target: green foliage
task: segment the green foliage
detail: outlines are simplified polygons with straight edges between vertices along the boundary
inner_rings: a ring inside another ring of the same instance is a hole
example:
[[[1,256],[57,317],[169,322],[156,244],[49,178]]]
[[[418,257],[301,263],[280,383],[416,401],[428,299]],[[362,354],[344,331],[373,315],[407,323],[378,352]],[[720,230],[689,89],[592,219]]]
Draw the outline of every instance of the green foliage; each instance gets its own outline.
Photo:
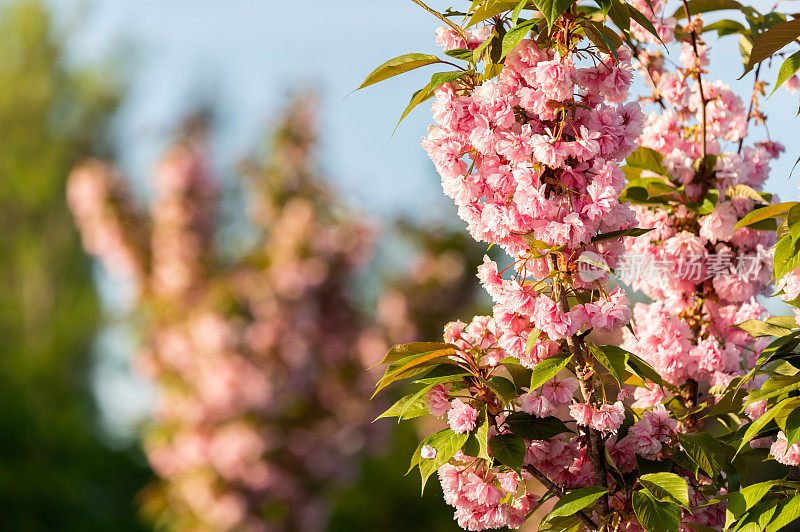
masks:
[[[677,532],[680,528],[680,507],[675,503],[659,501],[646,489],[643,489],[633,492],[632,499],[633,507],[636,517],[647,532]]]
[[[529,388],[531,390],[538,388],[554,377],[562,370],[563,370],[572,359],[572,355],[568,353],[558,353],[539,362],[532,371]]]
[[[674,388],[673,386],[669,385],[663,380],[658,372],[648,363],[639,357],[631,353],[628,353],[627,368],[644,381],[649,381],[660,386],[670,388]]]
[[[786,58],[782,64],[775,84],[771,95],[786,81],[800,69],[800,51],[798,51]]]
[[[560,434],[567,432],[571,432],[561,420],[553,416],[541,418],[522,412],[513,412],[506,418],[505,423],[513,433],[531,440],[545,440]]]
[[[763,61],[788,44],[796,40],[800,34],[800,20],[794,19],[776,25],[766,30],[754,41],[751,53],[743,75],[753,69],[755,65]]]
[[[461,449],[467,441],[469,434],[458,434],[447,428],[433,434],[422,440],[413,454],[409,471],[416,466],[419,469],[422,481],[422,490],[423,492],[428,479],[440,467],[451,459],[457,451]],[[421,457],[421,449],[430,444],[436,451],[436,456],[431,459],[425,459]]]
[[[413,342],[405,344],[399,344],[392,347],[378,365],[391,364],[405,358],[454,347],[450,344],[438,342]]]
[[[673,473],[665,472],[659,472],[657,473],[645,474],[640,477],[639,481],[649,492],[657,500],[668,503],[672,502],[689,509],[689,502],[688,485],[685,479]]]
[[[626,351],[616,346],[606,345],[591,346],[591,351],[599,363],[603,365],[621,386],[625,379],[626,368],[629,360],[629,353]]]
[[[96,139],[104,138],[104,126],[116,104],[117,93],[100,74],[70,72],[64,67],[64,50],[51,25],[50,17],[40,1],[4,2],[0,16],[0,121],[4,133],[0,148],[1,200],[0,275],[5,282],[0,303],[0,458],[0,520],[5,530],[48,531],[137,530],[134,496],[147,477],[143,459],[135,451],[109,449],[99,433],[89,387],[90,348],[98,322],[98,310],[90,275],[90,263],[85,259],[65,201],[65,180],[75,161],[92,153]]]
[[[408,378],[421,373],[432,367],[437,366],[447,360],[449,356],[455,353],[454,347],[443,344],[447,347],[441,348],[435,348],[431,351],[421,351],[393,361],[388,367],[383,377],[379,382],[375,394],[390,384],[398,380]],[[404,346],[396,346],[388,353],[386,358],[392,358],[399,353],[412,351]],[[414,343],[417,344],[427,344],[425,343]]]
[[[544,521],[546,522],[558,517],[567,517],[572,515],[591,506],[601,497],[606,494],[608,490],[595,486],[588,486],[571,490],[562,497],[557,502],[550,513],[545,517]]]
[[[548,27],[551,28],[558,17],[568,9],[577,0],[533,0],[539,10],[544,16],[548,24]]]
[[[726,465],[734,454],[733,449],[728,446],[707,433],[703,432],[678,434],[679,441],[684,450],[689,458],[707,474],[710,478],[715,479]]]
[[[782,336],[788,333],[793,329],[798,328],[793,318],[786,316],[775,316],[764,321],[753,319],[748,320],[736,326],[754,337],[777,336]]]
[[[749,213],[736,223],[736,228],[750,226],[765,220],[779,218],[784,218],[787,212],[793,207],[799,203],[796,202],[788,202],[757,208]]]
[[[732,9],[736,10],[742,8],[742,4],[733,0],[689,0],[688,5],[689,14],[693,16],[698,14],[721,10],[727,10]],[[686,18],[685,9],[681,6],[675,10],[672,16],[679,20]]]
[[[653,230],[653,228],[646,229],[644,228],[632,228],[628,229],[613,231],[596,235],[592,237],[591,242],[594,243],[617,239],[623,237],[635,237],[643,235]]]
[[[522,468],[526,451],[526,445],[523,437],[513,434],[501,434],[496,436],[489,441],[489,448],[495,460],[520,474]]]
[[[373,72],[368,75],[364,81],[358,88],[358,90],[403,73],[428,65],[441,62],[441,60],[435,56],[427,54],[413,53],[409,53],[389,60],[376,68]]]
[[[398,121],[398,125],[416,106],[432,97],[437,89],[442,85],[456,80],[469,74],[463,71],[452,71],[450,72],[442,72],[433,74],[429,83],[424,87],[413,94],[411,100]]]
[[[640,146],[631,155],[626,158],[626,164],[632,167],[653,172],[669,178],[669,172],[663,164],[663,155],[656,150],[642,146]]]

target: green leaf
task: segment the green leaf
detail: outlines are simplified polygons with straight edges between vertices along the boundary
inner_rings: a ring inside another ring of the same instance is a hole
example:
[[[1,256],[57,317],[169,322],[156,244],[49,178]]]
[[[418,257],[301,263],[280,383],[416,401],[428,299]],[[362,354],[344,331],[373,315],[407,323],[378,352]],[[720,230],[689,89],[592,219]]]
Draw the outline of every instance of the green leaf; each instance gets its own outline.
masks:
[[[575,3],[575,0],[533,0],[534,3],[542,14],[543,14],[548,24],[548,28],[552,28],[554,23],[562,13],[566,11],[571,5]]]
[[[499,462],[507,466],[518,473],[520,473],[524,461],[526,450],[525,440],[522,437],[515,434],[501,434],[496,436],[489,441],[489,449],[493,457]]]
[[[676,466],[687,470],[692,472],[695,476],[699,476],[699,467],[685,452],[681,451],[677,451],[673,450],[673,454],[672,459]]]
[[[522,387],[528,387],[530,380],[531,370],[522,366],[516,358],[508,357],[500,362],[510,374],[518,392],[520,392]]]
[[[403,112],[398,122],[398,126],[402,121],[416,106],[432,97],[437,88],[446,83],[451,82],[468,74],[468,72],[460,71],[451,71],[449,72],[435,73],[432,77],[430,83],[423,88],[414,93],[409,104]]]
[[[447,55],[456,59],[471,62],[473,61],[473,51],[468,49],[459,48],[459,49],[448,50],[444,52]]]
[[[727,499],[726,516],[726,529],[739,519],[762,499],[776,483],[775,481],[767,481],[748,486],[736,492],[730,493],[722,498]]]
[[[800,240],[794,240],[790,234],[781,238],[775,248],[773,260],[773,279],[778,280],[798,266],[800,266]]]
[[[588,20],[587,24],[584,28],[587,32],[587,37],[589,37],[595,45],[608,51],[613,57],[615,61],[619,61],[617,50],[622,44],[621,38],[612,30],[608,27],[592,20]],[[595,41],[598,39],[593,40],[588,32],[589,28],[591,28],[599,39],[602,45]]]
[[[704,525],[699,525],[701,524],[686,522],[688,523],[684,523],[685,525],[698,532],[717,532],[717,529],[711,528]]]
[[[670,387],[663,380],[658,372],[648,363],[632,353],[628,353],[628,358],[627,365],[629,369],[643,380],[648,380],[662,387]]]
[[[785,434],[787,441],[787,448],[800,440],[800,409],[793,409],[785,419],[778,420],[778,424]]]
[[[764,204],[768,204],[761,194],[753,188],[743,184],[739,184],[727,188],[725,194],[725,198],[742,197],[749,198],[757,203]]]
[[[766,322],[754,319],[747,320],[735,326],[754,337],[760,337],[773,336],[777,337],[782,336],[790,332],[797,327],[793,319],[790,327],[785,327],[784,319],[775,321],[772,318]]]
[[[749,62],[753,46],[753,41],[749,34],[741,34],[739,40],[739,46],[740,52],[742,59],[743,64],[745,65]]]
[[[761,388],[753,391],[749,395],[748,400],[748,404],[764,399],[767,399],[785,394],[795,390],[800,389],[800,377],[791,375],[773,375],[763,384]]]
[[[373,396],[390,384],[398,380],[410,377],[419,374],[431,365],[444,360],[449,360],[449,356],[455,354],[455,350],[449,347],[447,348],[429,352],[416,354],[399,360],[388,367],[385,374],[376,386],[376,390]]]
[[[657,499],[661,501],[674,502],[688,508],[689,506],[688,484],[684,478],[676,474],[667,472],[654,473],[642,475],[639,479],[640,483]]]
[[[800,331],[796,331],[772,341],[762,352],[757,362],[756,367],[751,370],[740,383],[740,387],[746,381],[751,379],[755,374],[756,370],[771,360],[779,357],[785,354],[792,353],[799,343],[798,336],[800,336]]]
[[[603,270],[609,273],[613,273],[608,265],[605,260],[593,253],[586,253],[579,256],[576,262],[590,265],[590,266],[598,269]],[[579,271],[584,271],[584,267],[579,265]]]
[[[718,201],[719,195],[719,191],[715,189],[710,189],[702,201],[686,204],[686,208],[701,215],[708,215],[713,211]]]
[[[488,450],[488,430],[489,426],[486,406],[484,406],[477,420],[475,430],[469,433],[469,437],[463,446],[462,450],[466,455],[489,460],[490,458]]]
[[[423,354],[443,349],[451,348],[455,348],[453,344],[434,342],[413,342],[405,344],[399,344],[392,347],[382,361],[376,365],[390,364],[396,362],[401,359],[416,355]]]
[[[677,200],[681,199],[676,194],[680,190],[663,179],[656,177],[647,177],[643,178],[639,177],[630,180],[628,184],[620,196],[620,202],[629,201],[633,203],[658,203],[660,199],[670,199]],[[643,193],[639,191],[635,189],[643,189]]]
[[[546,522],[558,517],[570,516],[594,504],[597,500],[608,492],[608,490],[595,486],[590,486],[571,490],[562,497],[558,501],[550,512],[543,521]]]
[[[721,399],[717,401],[717,402],[710,411],[703,415],[703,418],[720,416],[731,413],[737,413],[741,411],[742,405],[747,395],[746,390],[736,389],[731,389],[725,393]]]
[[[518,397],[517,390],[514,384],[506,378],[501,376],[494,376],[487,383],[490,388],[502,399],[505,404],[509,404]]]
[[[736,21],[728,19],[724,19],[719,21],[712,23],[702,27],[702,32],[713,31],[717,31],[718,37],[739,33],[744,33],[748,31],[742,24]]]
[[[457,451],[461,449],[468,439],[469,434],[457,434],[448,428],[431,435],[420,442],[412,458],[411,465],[409,473],[414,466],[418,466],[421,475],[423,492],[428,479],[440,467],[451,459]],[[422,447],[429,445],[436,449],[436,456],[432,459],[423,459],[420,454]]]
[[[782,64],[773,90],[770,96],[786,81],[800,69],[800,51],[798,51],[786,58]]]
[[[733,454],[733,450],[716,439],[708,433],[691,433],[687,434],[677,434],[681,445],[688,456],[713,479],[717,477],[721,471],[729,461]]]
[[[538,240],[534,237],[532,233],[525,234],[519,234],[520,238],[533,249],[551,249],[552,245],[542,241]]]
[[[630,15],[634,20],[648,31],[658,39],[658,41],[664,44],[661,38],[653,24],[643,13],[636,8],[629,4],[628,6]]]
[[[608,15],[611,8],[612,4],[611,0],[594,0],[596,4],[597,4],[604,16]]]
[[[785,236],[791,236],[786,218],[775,228],[776,236],[778,241],[782,240]],[[772,220],[773,222],[776,220]]]
[[[411,419],[428,414],[428,410],[425,401],[425,394],[419,395],[416,392],[403,397],[395,403],[375,420],[388,417],[398,417],[398,419]]]
[[[537,330],[532,330],[529,334],[526,340],[525,352],[527,356],[530,353],[533,347],[540,336],[541,331]]]
[[[505,423],[513,433],[530,440],[546,440],[560,434],[571,432],[561,420],[553,416],[541,418],[522,412],[513,412],[506,418]]]
[[[591,242],[594,243],[626,237],[637,237],[645,234],[655,229],[653,228],[631,228],[628,229],[612,231],[596,235],[592,237]]]
[[[639,522],[647,532],[679,532],[681,511],[679,506],[673,503],[659,502],[646,490],[639,490],[632,493],[632,500],[634,512]]]
[[[556,376],[561,370],[565,368],[572,358],[572,354],[566,353],[558,353],[539,362],[532,371],[530,385],[530,390],[532,391],[540,387],[549,380]]]
[[[765,532],[777,532],[789,524],[800,518],[800,495],[795,495],[789,499],[779,501],[776,511],[773,518],[765,528]]]
[[[665,176],[669,175],[667,168],[663,164],[664,156],[656,150],[641,146],[625,159],[627,165],[646,170]]]
[[[762,532],[766,529],[766,525],[771,521],[776,512],[778,504],[777,500],[772,497],[762,501],[758,504],[740,520],[736,523],[732,530],[734,532]]]
[[[575,515],[556,517],[547,521],[541,522],[537,528],[537,532],[578,532],[583,529],[584,524],[576,514]]]
[[[395,76],[423,66],[441,62],[441,60],[435,56],[427,54],[415,53],[409,53],[389,60],[377,67],[373,72],[369,74],[361,85],[355,90],[358,90]]]
[[[721,10],[729,10],[727,9],[739,10],[742,8],[742,4],[733,0],[689,0],[688,5],[689,13],[693,16],[699,13],[704,13]],[[680,7],[674,12],[672,16],[679,20],[680,20],[686,17],[685,12],[683,7]]]
[[[800,204],[792,207],[788,212],[786,217],[786,221],[789,233],[795,241],[800,237]]]
[[[615,26],[622,32],[627,33],[630,29],[630,20],[631,16],[627,5],[619,0],[611,0],[611,5],[610,16]]]
[[[529,2],[529,0],[520,0],[517,5],[512,12],[511,15],[512,24],[515,26],[517,25],[518,18],[522,10]]]
[[[470,27],[480,22],[515,8],[519,0],[486,0],[475,10],[466,27]]]
[[[595,357],[611,374],[621,386],[623,382],[629,357],[629,353],[623,349],[616,346],[606,345],[597,345],[599,346],[590,345],[590,350]]]
[[[755,41],[748,61],[745,70],[740,79],[762,61],[766,59],[786,45],[796,40],[800,34],[800,19],[793,19],[770,28],[761,34]]]
[[[503,36],[502,43],[502,56],[504,57],[520,43],[529,33],[539,19],[532,19],[514,27]]]
[[[752,225],[757,222],[771,218],[782,217],[794,206],[798,204],[798,202],[787,202],[758,208],[749,213],[738,222],[735,227],[738,228]]]

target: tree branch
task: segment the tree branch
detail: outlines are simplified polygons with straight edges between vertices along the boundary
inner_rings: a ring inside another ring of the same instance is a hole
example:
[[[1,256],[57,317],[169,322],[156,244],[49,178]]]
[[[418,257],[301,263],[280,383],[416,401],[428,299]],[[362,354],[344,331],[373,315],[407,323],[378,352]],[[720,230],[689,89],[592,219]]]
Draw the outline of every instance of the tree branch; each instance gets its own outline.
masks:
[[[759,76],[761,68],[763,62],[760,62],[756,68],[755,73],[754,84],[748,111],[746,122],[746,129],[749,129],[749,125],[757,99],[757,94],[759,80]],[[743,146],[744,136],[740,139],[737,150],[737,153],[741,153]]]
[[[565,341],[576,362],[576,372],[583,400],[588,404],[596,404],[593,379],[590,368],[586,362],[585,347],[581,341],[574,336],[568,336]],[[608,489],[607,468],[605,460],[605,446],[601,433],[595,429],[587,427],[586,433],[589,439],[589,453],[595,476],[596,485]],[[569,312],[569,306],[564,288],[560,280],[556,278],[553,282],[553,294],[559,311],[565,314]],[[608,496],[606,495],[600,498],[601,513],[604,518],[609,512],[609,503]],[[550,253],[547,258],[551,271],[559,271],[557,255]]]
[[[701,101],[702,139],[702,156],[700,164],[701,172],[705,176],[705,159],[707,152],[707,129],[706,108],[708,101],[705,97],[703,88],[698,42],[697,31],[691,18],[687,0],[682,0],[684,10],[688,25],[692,28],[690,33],[692,46],[695,56],[695,66],[694,73],[698,86]]]
[[[564,497],[565,493],[551,480],[543,473],[531,465],[528,465],[524,468],[529,472],[549,490],[555,493],[560,498]],[[598,530],[597,524],[581,510],[575,513],[587,526],[589,530],[593,532]]]

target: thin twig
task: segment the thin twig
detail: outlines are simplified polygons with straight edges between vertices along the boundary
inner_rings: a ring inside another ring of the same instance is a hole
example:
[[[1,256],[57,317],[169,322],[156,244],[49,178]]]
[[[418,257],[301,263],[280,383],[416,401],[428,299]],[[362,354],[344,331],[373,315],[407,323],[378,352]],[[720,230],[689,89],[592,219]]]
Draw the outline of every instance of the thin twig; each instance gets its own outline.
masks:
[[[556,494],[560,498],[564,497],[565,493],[551,480],[547,476],[532,465],[528,465],[524,467],[529,472],[549,490]],[[575,513],[589,528],[589,530],[594,532],[598,529],[597,524],[588,516],[583,511],[579,511]]]
[[[746,128],[745,135],[749,125],[755,104],[757,100],[757,92],[759,80],[759,76],[761,68],[763,62],[760,62],[756,68],[753,89],[747,115],[746,122]],[[744,134],[739,142],[737,150],[737,154],[741,153],[743,146],[744,138]]]
[[[692,46],[695,56],[695,69],[694,73],[698,86],[701,102],[702,138],[702,156],[700,166],[703,175],[705,173],[705,160],[707,152],[707,131],[706,108],[708,101],[705,97],[703,87],[701,71],[700,57],[698,43],[697,31],[691,18],[690,12],[687,0],[682,0],[685,15],[688,23],[692,29],[690,33]]]
[[[421,7],[441,20],[459,34],[466,43],[467,39],[461,28],[442,14],[428,6],[420,0],[410,0],[414,3]]]

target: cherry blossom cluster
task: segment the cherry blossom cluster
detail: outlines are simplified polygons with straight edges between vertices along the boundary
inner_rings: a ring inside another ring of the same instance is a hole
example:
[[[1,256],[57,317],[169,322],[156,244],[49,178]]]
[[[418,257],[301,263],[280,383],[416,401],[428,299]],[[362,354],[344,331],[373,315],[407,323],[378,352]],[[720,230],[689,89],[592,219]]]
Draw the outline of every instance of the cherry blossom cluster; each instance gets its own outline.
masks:
[[[661,54],[642,45],[638,52],[638,68],[654,90],[649,100],[661,107],[648,116],[639,144],[662,155],[663,174],[644,169],[639,178],[663,178],[668,185],[660,201],[634,207],[640,227],[653,230],[628,242],[628,252],[667,266],[665,276],[635,278],[631,284],[655,302],[635,305],[633,334],[626,330],[623,347],[647,360],[670,383],[681,387],[691,381],[703,383],[703,387],[724,387],[751,368],[767,341],[753,338],[733,325],[764,316],[766,311],[754,298],[764,292],[771,278],[771,248],[774,244],[774,233],[746,227],[735,228],[736,223],[759,204],[769,203],[757,193],[769,174],[769,163],[784,149],[778,144],[766,140],[751,147],[742,145],[747,132],[748,112],[740,98],[721,82],[711,82],[701,77],[708,62],[706,45],[700,40],[694,44],[687,38],[680,47],[679,65],[671,70]],[[644,9],[644,0],[641,9],[650,17],[664,42],[675,41],[675,18],[663,16],[664,2],[653,2],[655,13]],[[637,406],[646,407],[659,403],[664,397],[637,391]],[[754,257],[757,263],[746,272],[739,268],[736,257]],[[655,38],[643,30],[635,32],[645,42],[655,42]],[[687,267],[700,268],[699,275],[683,275]],[[709,260],[727,258],[721,266]]]
[[[518,358],[530,366],[556,349],[556,342],[588,326],[612,331],[626,322],[627,298],[617,291],[602,302],[575,306],[567,314],[558,310],[554,299],[524,284],[525,278],[545,279],[551,268],[528,242],[532,239],[549,247],[562,247],[563,268],[574,267],[578,250],[593,250],[613,265],[623,248],[619,240],[592,244],[594,235],[629,228],[635,219],[630,208],[616,201],[625,181],[618,162],[633,151],[636,139],[641,132],[644,117],[636,103],[623,103],[631,78],[627,49],[620,48],[620,63],[609,56],[595,66],[577,67],[571,55],[563,58],[539,49],[533,41],[523,40],[508,56],[500,77],[471,87],[456,82],[445,85],[436,92],[433,113],[438,125],[432,127],[423,143],[441,176],[444,190],[454,201],[476,240],[502,245],[514,259],[515,279],[502,279],[496,263],[487,259],[479,269],[479,277],[497,304],[494,315],[497,329],[505,331],[496,338],[504,353]],[[543,333],[529,354],[524,349],[528,334],[534,328]]]
[[[504,468],[489,467],[487,461],[458,452],[451,461],[440,468],[438,473],[447,503],[456,508],[455,517],[461,527],[470,530],[482,530],[507,526],[515,529],[525,522],[526,515],[539,506],[539,498],[528,482],[543,475],[556,485],[567,489],[595,485],[595,477],[584,433],[558,436],[543,440],[526,440],[527,447],[521,476]],[[630,397],[626,390],[620,391],[616,403],[596,406],[576,401],[574,397],[580,383],[573,377],[559,374],[540,387],[519,396],[513,404],[513,411],[527,413],[542,419],[550,416],[571,417],[578,425],[595,429],[606,435],[605,446],[616,467],[623,474],[637,470],[636,456],[651,460],[663,460],[671,455],[679,425],[662,404],[645,410],[623,435],[619,432],[627,410],[622,401]],[[483,400],[490,413],[501,408],[497,401],[487,397],[480,388],[457,385],[436,385],[426,393],[425,403],[431,415],[442,418],[455,433],[464,434],[475,430],[481,422],[480,402],[473,399]],[[447,325],[444,337],[447,342],[458,346],[457,358],[491,366],[492,359],[502,355],[502,348],[497,346],[493,320],[487,316],[478,316],[468,325],[458,321]],[[724,505],[706,506],[707,498],[693,493],[691,514],[684,510],[683,521],[716,528],[724,523]],[[501,412],[495,418],[495,425],[488,428],[488,439],[510,432],[505,420],[510,412]],[[616,509],[630,511],[630,500],[622,486],[615,486],[622,491],[615,493]],[[421,459],[435,459],[437,450],[427,445],[421,449]],[[635,518],[626,521],[623,530],[641,530]],[[702,477],[698,482],[709,482]]]
[[[606,273],[587,281],[576,275],[579,255],[590,250],[613,268],[625,248],[621,238],[593,241],[598,235],[630,228],[636,224],[633,209],[617,200],[626,182],[619,163],[636,149],[636,138],[643,132],[645,118],[637,103],[624,103],[632,77],[628,48],[617,49],[618,60],[603,54],[583,62],[577,55],[540,50],[534,42],[524,39],[507,57],[500,76],[474,85],[460,80],[437,89],[432,111],[437,123],[423,142],[442,179],[442,185],[475,239],[502,246],[513,258],[511,279],[505,279],[496,262],[486,258],[478,270],[479,279],[495,302],[492,316],[476,316],[470,323],[454,322],[445,327],[444,340],[457,348],[455,358],[492,376],[507,356],[532,369],[548,357],[567,351],[566,340],[591,330],[610,334],[624,326],[631,318],[630,303],[622,289],[603,290]],[[455,507],[458,524],[468,530],[520,526],[527,513],[538,507],[538,499],[528,491],[527,479],[542,475],[558,486],[572,488],[596,484],[597,475],[589,455],[590,430],[601,434],[610,453],[623,472],[636,469],[635,454],[652,458],[669,451],[665,444],[674,442],[677,424],[661,406],[642,415],[616,440],[626,415],[627,390],[620,391],[617,401],[575,400],[579,379],[557,375],[537,389],[528,390],[511,403],[515,411],[542,418],[553,416],[574,420],[579,433],[542,440],[525,440],[528,447],[521,475],[460,452],[438,471],[447,502]],[[488,409],[488,439],[509,432],[501,404],[479,385],[435,385],[424,397],[430,413],[445,420],[455,434],[467,434],[483,423],[480,409]],[[565,307],[553,279],[555,275],[569,293],[596,295]],[[465,47],[455,34],[444,27],[437,32],[437,42],[447,48]],[[420,450],[422,460],[436,458],[436,449],[428,445]],[[538,251],[547,248],[558,251],[548,259]],[[717,522],[710,517],[695,521],[709,526]]]

